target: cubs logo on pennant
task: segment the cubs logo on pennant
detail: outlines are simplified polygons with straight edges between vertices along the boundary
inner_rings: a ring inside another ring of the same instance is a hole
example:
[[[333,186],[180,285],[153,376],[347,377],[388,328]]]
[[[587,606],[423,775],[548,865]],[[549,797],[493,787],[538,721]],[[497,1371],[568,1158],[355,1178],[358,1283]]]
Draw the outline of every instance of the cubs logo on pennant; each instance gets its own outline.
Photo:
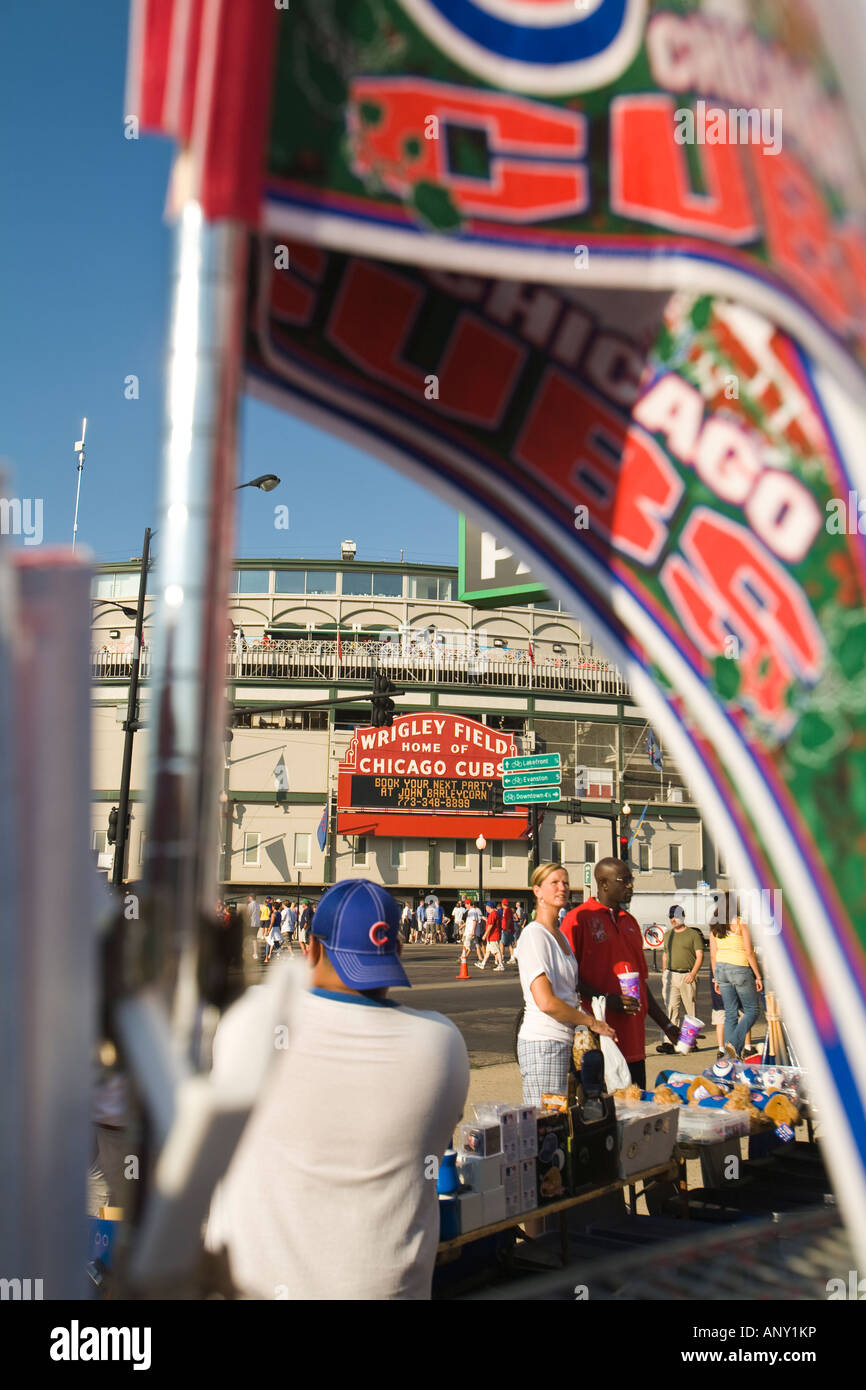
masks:
[[[439,48],[470,71],[501,88],[551,94],[596,89],[617,78],[631,62],[641,44],[648,0],[399,0],[404,10]]]

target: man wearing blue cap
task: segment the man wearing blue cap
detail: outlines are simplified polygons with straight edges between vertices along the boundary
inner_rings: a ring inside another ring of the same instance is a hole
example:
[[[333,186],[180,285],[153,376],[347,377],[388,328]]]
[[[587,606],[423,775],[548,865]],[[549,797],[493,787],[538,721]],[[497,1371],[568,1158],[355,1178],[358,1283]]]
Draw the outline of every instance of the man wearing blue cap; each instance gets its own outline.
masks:
[[[386,998],[389,987],[410,985],[400,960],[400,906],[383,887],[353,878],[327,889],[316,911],[309,955],[309,983],[287,1021],[287,1046],[277,1049],[257,1102],[212,1206],[206,1242],[211,1250],[226,1249],[234,1283],[243,1293],[265,1299],[421,1299],[430,1297],[439,1226],[435,1171],[463,1111],[470,1077],[466,1047],[456,1025],[440,1014],[413,1010]],[[237,1032],[233,1040],[223,1024],[214,1047],[215,1063],[244,1046]],[[260,1011],[259,1027],[274,1030],[273,1018]],[[259,1002],[245,998],[248,1019]]]

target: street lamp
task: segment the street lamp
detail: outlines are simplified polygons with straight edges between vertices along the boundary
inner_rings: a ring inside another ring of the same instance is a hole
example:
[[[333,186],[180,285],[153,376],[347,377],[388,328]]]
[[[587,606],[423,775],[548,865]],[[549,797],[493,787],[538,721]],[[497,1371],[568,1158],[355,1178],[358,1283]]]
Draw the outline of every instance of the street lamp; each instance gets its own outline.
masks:
[[[475,843],[478,851],[478,855],[479,909],[483,906],[483,852],[488,845],[483,833],[478,835]]]
[[[245,487],[255,487],[265,492],[273,491],[280,483],[281,479],[275,475],[271,474],[266,474],[236,486],[234,490],[239,490]]]
[[[621,807],[620,830],[617,843],[614,848],[614,856],[626,862],[628,861],[629,853],[628,819],[631,814],[631,805],[626,801]]]

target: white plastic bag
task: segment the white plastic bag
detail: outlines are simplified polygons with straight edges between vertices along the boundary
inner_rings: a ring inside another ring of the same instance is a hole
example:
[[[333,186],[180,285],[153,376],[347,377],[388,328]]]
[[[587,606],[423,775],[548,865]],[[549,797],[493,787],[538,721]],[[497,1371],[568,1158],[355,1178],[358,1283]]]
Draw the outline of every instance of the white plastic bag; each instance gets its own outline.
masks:
[[[605,1063],[605,1089],[610,1093],[629,1085],[632,1079],[628,1064],[619,1048],[612,1038],[601,1035],[599,1039]],[[605,1021],[606,1001],[604,996],[597,996],[592,999],[592,1009],[594,1017],[600,1021]]]

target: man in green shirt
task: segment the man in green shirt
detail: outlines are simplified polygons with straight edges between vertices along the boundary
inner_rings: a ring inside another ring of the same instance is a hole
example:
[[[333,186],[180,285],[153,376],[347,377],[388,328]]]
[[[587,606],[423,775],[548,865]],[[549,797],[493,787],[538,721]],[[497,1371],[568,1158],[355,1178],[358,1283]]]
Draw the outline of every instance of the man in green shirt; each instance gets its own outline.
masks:
[[[680,1025],[685,1014],[695,1016],[696,998],[696,981],[704,956],[704,944],[702,935],[697,928],[686,926],[684,910],[678,905],[671,908],[669,914],[671,926],[665,936],[662,963],[663,977],[668,983],[666,1002],[668,1015],[676,1027]],[[657,1051],[666,1053],[674,1050],[670,1042],[664,1042],[657,1047]]]

